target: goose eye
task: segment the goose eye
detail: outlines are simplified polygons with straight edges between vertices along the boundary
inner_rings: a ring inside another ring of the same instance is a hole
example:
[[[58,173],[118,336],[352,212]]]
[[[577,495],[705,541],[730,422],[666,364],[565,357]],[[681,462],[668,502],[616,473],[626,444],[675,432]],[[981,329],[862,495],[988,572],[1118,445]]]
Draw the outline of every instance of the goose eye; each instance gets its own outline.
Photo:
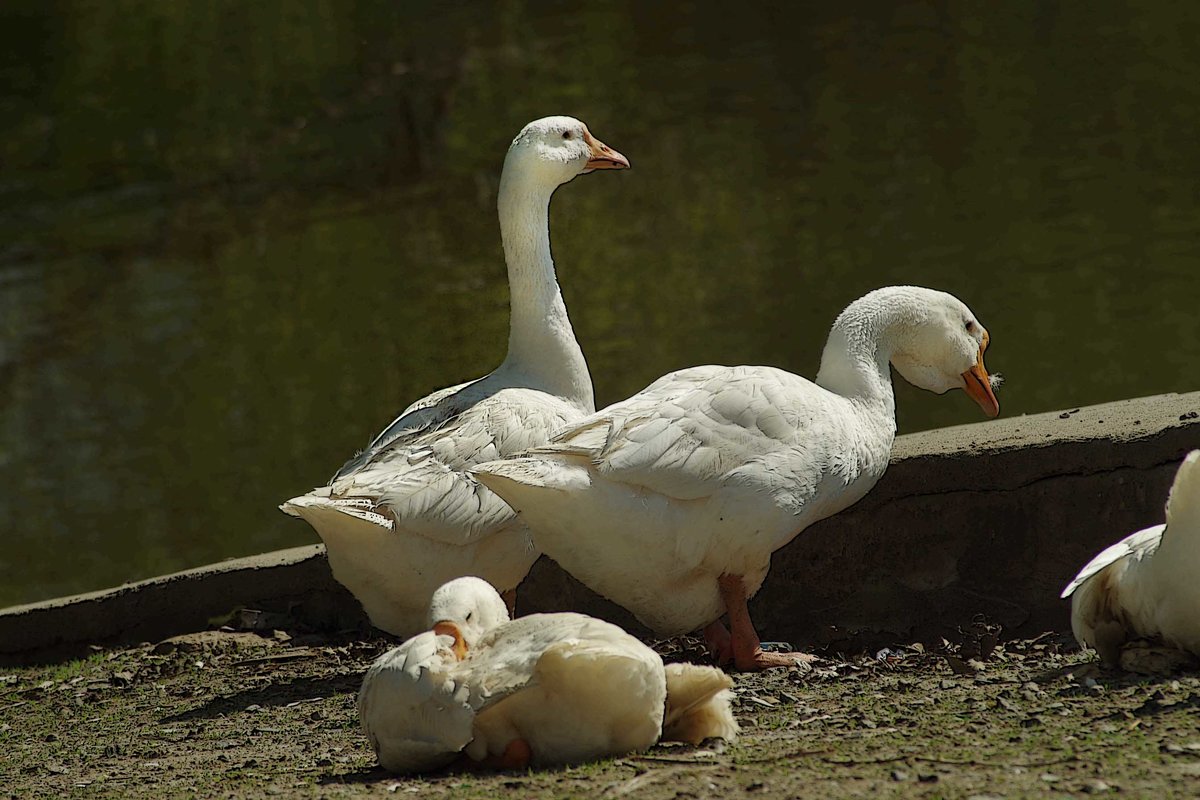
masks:
[[[563,131],[562,136],[564,140],[570,140],[573,138],[571,130]]]
[[[465,617],[465,621],[470,621],[472,617],[473,613],[474,612],[468,612]]]
[[[974,333],[976,329],[976,323],[972,320],[968,320],[965,324],[965,328],[968,333]]]

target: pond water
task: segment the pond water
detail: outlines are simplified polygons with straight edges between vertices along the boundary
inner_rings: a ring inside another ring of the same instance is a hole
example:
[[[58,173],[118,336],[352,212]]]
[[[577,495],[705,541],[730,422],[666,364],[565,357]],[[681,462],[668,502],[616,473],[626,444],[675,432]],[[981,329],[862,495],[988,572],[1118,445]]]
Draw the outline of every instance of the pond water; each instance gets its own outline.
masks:
[[[320,484],[413,398],[495,367],[506,345],[507,289],[493,202],[506,145],[526,121],[555,112],[576,115],[633,162],[630,172],[587,175],[557,193],[552,210],[553,243],[563,289],[602,404],[622,398],[668,370],[700,363],[768,363],[813,376],[830,321],[847,302],[880,284],[913,283],[949,290],[967,302],[993,334],[987,365],[1009,379],[999,399],[1006,416],[1197,387],[1200,241],[1200,60],[1194,58],[1200,6],[1188,4],[874,4],[853,10],[822,2],[730,11],[698,2],[565,4],[291,0],[287,3],[19,0],[0,5],[0,509],[0,605],[93,589],[220,559],[317,541],[311,528],[276,511],[278,502]],[[897,393],[901,432],[982,420],[964,394],[937,397],[906,387]]]

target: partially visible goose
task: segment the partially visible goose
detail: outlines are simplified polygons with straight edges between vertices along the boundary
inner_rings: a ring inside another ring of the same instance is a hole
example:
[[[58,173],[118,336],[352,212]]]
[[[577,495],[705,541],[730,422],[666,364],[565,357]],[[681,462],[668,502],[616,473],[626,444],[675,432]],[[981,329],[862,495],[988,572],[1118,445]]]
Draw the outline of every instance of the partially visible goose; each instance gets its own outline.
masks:
[[[852,505],[872,487],[887,467],[896,425],[889,361],[911,384],[938,393],[961,388],[992,418],[1000,411],[983,360],[989,335],[968,307],[947,293],[903,285],[875,290],[849,305],[835,321],[826,345],[816,383],[778,369],[756,366],[700,366],[668,374],[633,396],[569,426],[550,442],[522,457],[483,464],[473,469],[479,480],[521,512],[540,548],[586,585],[622,605],[660,635],[675,635],[702,628],[720,663],[731,659],[740,671],[794,664],[801,654],[763,653],[746,604],[762,584],[773,552],[809,525]],[[719,621],[723,612],[728,614],[733,636]]]
[[[360,723],[382,767],[393,772],[420,772],[434,770],[453,762],[472,738],[475,712],[470,702],[470,691],[456,680],[453,671],[458,662],[453,638],[428,631],[416,635],[378,658],[366,674],[357,698]]]
[[[579,614],[535,614],[508,622],[504,603],[493,587],[476,578],[460,578],[435,591],[429,613],[435,628],[381,657],[369,671],[359,695],[359,716],[383,766],[398,772],[428,769],[449,761],[460,748],[471,759],[493,767],[510,768],[574,763],[646,749],[660,739],[697,742],[710,737],[734,738],[738,729],[731,712],[731,680],[717,668],[664,664],[655,652],[614,625]],[[416,662],[426,657],[424,670]]]
[[[1178,470],[1166,505],[1166,523],[1138,531],[1097,554],[1063,590],[1061,597],[1072,597],[1072,629],[1081,645],[1095,648],[1105,663],[1112,666],[1122,665],[1122,647],[1128,642],[1141,638],[1154,639],[1200,658],[1200,449],[1189,452]]]
[[[404,637],[419,630],[432,592],[445,581],[463,575],[481,575],[503,590],[514,590],[538,556],[526,529],[507,505],[468,474],[470,466],[541,444],[566,423],[594,411],[593,387],[584,357],[575,338],[555,275],[548,230],[548,205],[556,187],[592,170],[628,168],[626,158],[594,138],[582,121],[562,116],[544,118],[528,124],[510,145],[501,176],[498,207],[511,296],[509,351],[501,366],[482,379],[438,391],[412,404],[363,451],[345,463],[329,484],[281,504],[282,511],[309,521],[324,541],[334,576],[356,596],[376,627]]]

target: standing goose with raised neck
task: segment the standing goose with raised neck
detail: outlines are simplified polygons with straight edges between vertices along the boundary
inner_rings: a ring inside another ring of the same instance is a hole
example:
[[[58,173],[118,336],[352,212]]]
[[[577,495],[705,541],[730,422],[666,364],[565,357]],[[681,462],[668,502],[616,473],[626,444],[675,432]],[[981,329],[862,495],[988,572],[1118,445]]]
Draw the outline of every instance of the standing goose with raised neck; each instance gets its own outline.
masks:
[[[567,427],[549,443],[521,457],[482,464],[474,470],[480,481],[510,503],[529,524],[536,545],[582,582],[628,609],[659,635],[676,635],[702,628],[720,663],[732,660],[739,670],[794,665],[804,654],[763,653],[746,602],[762,586],[772,554],[809,525],[857,502],[885,471],[897,427],[889,362],[911,383],[935,393],[961,388],[992,418],[1000,411],[983,360],[989,336],[970,309],[951,294],[904,285],[876,290],[855,301],[838,317],[829,336],[816,383],[776,368],[757,366],[700,366],[665,375],[637,394]],[[719,621],[727,613],[731,631]]]
[[[576,340],[556,278],[549,242],[548,209],[553,191],[582,173],[629,167],[627,158],[597,140],[580,120],[559,116],[532,121],[513,140],[504,163],[497,205],[511,294],[510,348],[501,366],[484,378],[438,391],[412,404],[361,452],[349,460],[327,485],[281,504],[281,510],[310,522],[324,541],[334,576],[356,596],[376,627],[404,637],[420,629],[432,591],[448,580],[465,575],[479,575],[506,593],[508,601],[538,555],[524,525],[505,502],[478,483],[468,470],[476,464],[545,443],[561,427],[594,411],[593,389],[586,362]]]

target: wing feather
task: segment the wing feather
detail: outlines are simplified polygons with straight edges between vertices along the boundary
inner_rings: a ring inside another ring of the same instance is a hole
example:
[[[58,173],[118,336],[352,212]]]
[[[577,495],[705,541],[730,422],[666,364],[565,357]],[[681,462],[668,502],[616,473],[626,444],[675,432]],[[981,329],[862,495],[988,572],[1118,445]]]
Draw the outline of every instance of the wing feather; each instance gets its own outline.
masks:
[[[447,646],[449,640],[428,632],[412,638],[378,658],[366,675],[357,699],[360,722],[382,765],[394,771],[416,771],[436,768],[449,761],[470,742],[475,714],[469,703],[470,691],[451,671],[456,661]]]
[[[471,673],[471,703],[477,712],[489,708],[519,690],[536,683],[540,660],[548,649],[563,641],[597,640],[618,641],[629,636],[617,626],[582,614],[563,612],[550,614],[532,614],[509,622],[487,634],[478,642],[470,657],[462,662],[462,669]]]
[[[474,465],[520,452],[545,441],[578,411],[557,398],[530,389],[506,389],[474,404],[471,408],[442,424],[393,436],[389,445],[360,467],[334,481],[327,492],[332,501],[352,502],[357,517],[368,512],[398,524],[405,530],[448,544],[465,545],[513,523],[516,515],[511,508],[467,471]],[[365,500],[371,507],[360,507]]]
[[[727,479],[737,467],[794,445],[805,431],[805,420],[788,410],[795,404],[796,393],[814,386],[804,379],[769,367],[726,367],[708,366],[683,370],[663,377],[636,395],[560,432],[550,443],[531,452],[586,458],[605,478],[645,488],[678,499],[695,499],[712,493],[714,481]]]
[[[1109,566],[1126,557],[1141,558],[1157,549],[1166,527],[1163,523],[1136,532],[1103,550],[1092,559],[1063,590],[1060,597],[1067,598],[1082,584]]]

